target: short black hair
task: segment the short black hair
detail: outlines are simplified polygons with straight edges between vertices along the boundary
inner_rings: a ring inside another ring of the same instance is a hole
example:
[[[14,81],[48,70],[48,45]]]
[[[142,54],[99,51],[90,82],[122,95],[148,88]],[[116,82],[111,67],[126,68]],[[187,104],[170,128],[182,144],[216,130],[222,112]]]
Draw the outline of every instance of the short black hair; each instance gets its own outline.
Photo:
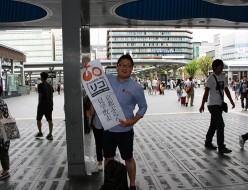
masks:
[[[82,59],[82,64],[85,60],[86,61],[90,62],[90,57],[88,56],[83,56]]]
[[[48,73],[46,72],[41,72],[40,75],[42,79],[47,80],[48,76]]]
[[[131,61],[132,66],[134,66],[134,63],[132,57],[131,58],[130,54],[127,53],[127,54],[122,55],[118,60],[117,64],[119,64],[122,59],[127,59]]]
[[[215,67],[216,68],[221,65],[224,65],[223,61],[219,59],[217,59],[213,61],[212,66],[212,70],[215,71]]]

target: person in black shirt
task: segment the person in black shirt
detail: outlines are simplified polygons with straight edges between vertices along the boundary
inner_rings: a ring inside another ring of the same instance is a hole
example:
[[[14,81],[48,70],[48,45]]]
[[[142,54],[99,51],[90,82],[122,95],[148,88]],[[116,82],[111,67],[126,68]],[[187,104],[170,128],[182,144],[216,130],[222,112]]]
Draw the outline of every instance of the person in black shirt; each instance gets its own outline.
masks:
[[[53,130],[52,114],[53,108],[53,91],[54,93],[53,87],[47,82],[48,74],[45,72],[43,72],[40,74],[42,83],[38,84],[38,91],[39,97],[38,102],[37,115],[36,119],[39,132],[35,135],[36,138],[43,137],[42,129],[42,125],[41,121],[44,114],[49,124],[49,133],[46,138],[49,140],[53,140],[52,130]]]

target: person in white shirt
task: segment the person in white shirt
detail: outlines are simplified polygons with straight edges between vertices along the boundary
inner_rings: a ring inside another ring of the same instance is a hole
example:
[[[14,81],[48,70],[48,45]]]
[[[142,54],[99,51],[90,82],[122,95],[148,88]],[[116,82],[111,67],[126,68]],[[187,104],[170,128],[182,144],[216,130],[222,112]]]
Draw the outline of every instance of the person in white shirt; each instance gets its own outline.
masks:
[[[200,88],[201,80],[199,78],[197,81],[198,88]]]
[[[194,90],[195,84],[192,79],[192,77],[189,77],[189,81],[185,83],[185,87],[191,87],[189,92],[185,92],[187,93],[186,108],[188,105],[189,102],[191,107],[192,105],[193,107],[194,97]]]
[[[157,83],[158,83],[157,79],[153,79],[152,82],[152,86],[153,94],[156,95],[157,89]]]
[[[210,124],[208,131],[206,135],[205,146],[208,149],[212,150],[216,150],[217,148],[216,146],[212,144],[212,140],[215,133],[216,130],[217,132],[217,141],[218,149],[219,153],[223,154],[226,153],[230,153],[233,151],[225,147],[224,140],[224,129],[225,125],[222,114],[223,113],[222,104],[223,100],[222,99],[224,96],[223,90],[231,103],[234,109],[235,105],[231,96],[226,79],[225,80],[225,75],[222,75],[222,73],[224,65],[223,61],[219,59],[215,59],[212,64],[212,68],[214,72],[213,74],[209,76],[206,82],[205,91],[202,99],[202,103],[199,109],[199,110],[201,114],[204,110],[204,106],[205,102],[208,102],[208,109],[211,115],[211,119]]]
[[[152,95],[152,83],[150,79],[148,77],[147,82],[148,94]]]

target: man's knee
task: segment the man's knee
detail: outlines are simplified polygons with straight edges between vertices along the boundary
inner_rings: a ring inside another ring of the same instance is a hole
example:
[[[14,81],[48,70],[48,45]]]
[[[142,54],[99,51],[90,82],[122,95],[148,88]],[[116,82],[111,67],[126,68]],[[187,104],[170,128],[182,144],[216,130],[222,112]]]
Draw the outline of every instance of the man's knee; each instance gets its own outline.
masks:
[[[114,160],[114,157],[109,157],[111,158],[104,158],[104,164],[106,167],[106,165],[110,160]]]
[[[133,157],[132,157],[129,159],[124,161],[129,164],[134,162],[134,158]]]

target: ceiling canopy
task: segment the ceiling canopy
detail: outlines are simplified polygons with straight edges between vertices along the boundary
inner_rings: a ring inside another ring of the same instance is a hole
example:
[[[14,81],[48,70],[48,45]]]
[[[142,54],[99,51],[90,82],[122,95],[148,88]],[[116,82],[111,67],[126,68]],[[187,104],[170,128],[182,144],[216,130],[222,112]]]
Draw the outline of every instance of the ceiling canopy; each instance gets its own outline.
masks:
[[[92,28],[105,28],[128,27],[149,27],[202,28],[248,28],[248,0],[81,0],[82,26],[88,26]],[[38,28],[60,28],[62,25],[62,0],[0,0],[0,27],[5,28],[19,27]]]

